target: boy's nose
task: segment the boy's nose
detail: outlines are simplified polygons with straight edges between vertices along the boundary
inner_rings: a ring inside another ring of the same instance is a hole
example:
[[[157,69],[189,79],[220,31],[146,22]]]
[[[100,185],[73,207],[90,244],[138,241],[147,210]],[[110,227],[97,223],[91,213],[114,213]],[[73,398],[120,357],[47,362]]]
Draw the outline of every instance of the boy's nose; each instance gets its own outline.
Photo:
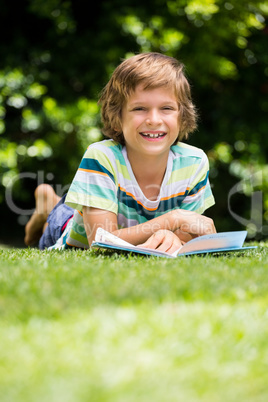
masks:
[[[148,114],[146,119],[146,123],[150,125],[158,125],[162,123],[162,120],[160,115],[158,111],[156,110],[151,110]]]

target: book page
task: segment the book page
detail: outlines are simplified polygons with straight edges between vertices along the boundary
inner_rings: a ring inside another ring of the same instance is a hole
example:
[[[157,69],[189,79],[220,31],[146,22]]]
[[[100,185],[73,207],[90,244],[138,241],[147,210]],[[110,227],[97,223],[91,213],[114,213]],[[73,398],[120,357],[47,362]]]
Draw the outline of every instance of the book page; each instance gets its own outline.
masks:
[[[114,246],[115,249],[120,249],[128,251],[138,252],[140,251],[146,254],[151,255],[156,255],[163,256],[172,257],[172,255],[166,252],[134,245],[125,241],[120,238],[101,228],[98,228],[96,232],[95,239],[92,243],[91,245],[93,246],[97,243],[102,245],[103,246],[107,245],[108,246]]]
[[[177,255],[186,253],[194,251],[211,250],[217,250],[229,248],[240,248],[242,247],[247,234],[247,231],[233,231],[229,232],[224,232],[208,235],[201,236],[194,239],[190,241],[184,245],[178,250]]]
[[[114,235],[107,231],[99,227],[96,232],[95,238],[95,242],[105,243],[106,242],[110,244],[112,244],[124,246],[135,247],[135,246]]]

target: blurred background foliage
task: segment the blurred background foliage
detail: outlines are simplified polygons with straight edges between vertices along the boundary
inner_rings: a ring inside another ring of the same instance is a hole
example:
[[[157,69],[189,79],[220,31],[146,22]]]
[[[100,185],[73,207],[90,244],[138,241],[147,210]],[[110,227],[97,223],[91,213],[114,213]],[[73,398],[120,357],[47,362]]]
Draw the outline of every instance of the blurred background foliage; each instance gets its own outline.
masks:
[[[267,162],[268,142],[268,55],[267,51],[268,33],[267,21],[268,1],[220,0],[104,0],[96,2],[93,9],[85,0],[48,0],[0,1],[0,11],[2,16],[0,50],[0,167],[1,241],[19,244],[23,242],[23,228],[34,205],[33,190],[42,181],[52,184],[60,196],[67,190],[86,147],[91,143],[102,139],[98,100],[99,93],[108,80],[115,67],[125,58],[139,52],[155,51],[176,57],[186,65],[186,72],[192,87],[193,98],[199,110],[199,129],[187,140],[191,144],[203,148],[209,157],[211,169],[210,178],[217,205],[207,212],[215,220],[218,231],[247,229],[251,238],[261,238],[268,235],[268,166]]]

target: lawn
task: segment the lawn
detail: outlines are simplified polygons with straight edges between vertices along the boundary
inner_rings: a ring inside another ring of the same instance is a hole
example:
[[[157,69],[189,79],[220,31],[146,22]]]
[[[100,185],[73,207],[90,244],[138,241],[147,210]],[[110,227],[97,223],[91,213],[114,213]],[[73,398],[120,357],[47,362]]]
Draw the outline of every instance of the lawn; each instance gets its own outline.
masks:
[[[100,402],[193,402],[225,402],[267,402],[268,395],[268,243],[260,243],[257,249],[240,253],[217,256],[205,256],[181,257],[175,260],[155,257],[104,255],[82,251],[64,251],[42,252],[36,249],[18,249],[4,248],[0,250],[0,398],[1,402]]]

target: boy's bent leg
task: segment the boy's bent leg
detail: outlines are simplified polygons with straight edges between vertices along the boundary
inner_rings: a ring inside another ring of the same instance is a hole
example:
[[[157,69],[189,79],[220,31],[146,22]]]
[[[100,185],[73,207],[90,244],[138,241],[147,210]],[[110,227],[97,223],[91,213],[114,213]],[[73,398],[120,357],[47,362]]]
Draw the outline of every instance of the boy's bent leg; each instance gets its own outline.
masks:
[[[25,244],[29,246],[34,244],[38,242],[46,226],[46,222],[49,214],[58,202],[59,202],[60,198],[55,192],[51,186],[46,184],[40,184],[36,189],[34,194],[35,196],[35,201],[36,205],[35,210],[33,214],[28,222],[25,227],[25,236],[24,240]]]

